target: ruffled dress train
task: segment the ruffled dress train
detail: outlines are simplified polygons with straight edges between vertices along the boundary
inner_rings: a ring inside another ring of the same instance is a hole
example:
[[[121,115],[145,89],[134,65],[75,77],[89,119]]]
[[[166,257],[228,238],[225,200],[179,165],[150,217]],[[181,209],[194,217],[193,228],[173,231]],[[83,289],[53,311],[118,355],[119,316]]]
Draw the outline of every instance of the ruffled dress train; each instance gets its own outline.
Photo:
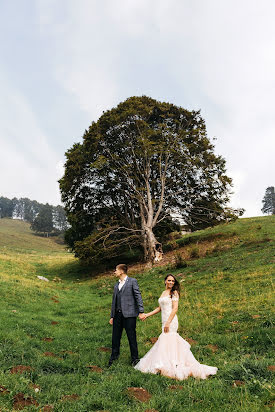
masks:
[[[169,333],[162,332],[157,341],[154,345],[147,353],[137,364],[134,368],[140,371],[146,373],[160,374],[174,379],[183,380],[191,376],[195,378],[205,379],[210,375],[216,374],[218,369],[216,367],[200,364],[195,358],[190,349],[190,344],[177,333],[178,325],[178,320],[176,314],[169,326]],[[162,330],[164,330],[164,326],[172,310],[172,299],[176,300],[179,298],[173,297],[161,297],[159,299],[162,315]]]

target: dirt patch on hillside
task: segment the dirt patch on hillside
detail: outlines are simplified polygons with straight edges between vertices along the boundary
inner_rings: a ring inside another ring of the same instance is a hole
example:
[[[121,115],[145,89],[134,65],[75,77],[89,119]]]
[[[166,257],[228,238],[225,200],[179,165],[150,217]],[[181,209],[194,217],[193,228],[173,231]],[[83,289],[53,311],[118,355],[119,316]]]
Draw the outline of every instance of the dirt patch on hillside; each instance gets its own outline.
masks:
[[[88,365],[87,368],[90,368],[88,369],[92,372],[102,373],[103,371],[104,370],[96,365]]]
[[[77,394],[73,394],[69,395],[65,395],[60,399],[63,401],[75,401],[79,399],[81,397]]]
[[[233,384],[231,385],[234,387],[239,387],[245,385],[245,382],[240,380],[234,380]]]
[[[113,350],[111,348],[107,347],[99,347],[98,350],[102,352],[110,352]]]
[[[217,345],[208,344],[207,347],[214,353],[219,349]]]
[[[9,391],[9,390],[5,387],[1,385],[0,386],[0,394],[3,395],[11,393]]]
[[[14,366],[10,371],[11,374],[21,374],[26,372],[30,372],[33,371],[33,368],[29,366],[21,365],[16,365],[18,366]]]
[[[146,390],[144,388],[138,387],[130,387],[128,388],[127,389],[128,395],[140,401],[141,402],[145,402],[149,401],[152,395]]]
[[[26,407],[34,405],[35,407],[39,406],[38,402],[33,398],[22,393],[17,393],[19,394],[14,395],[13,400],[13,408],[16,410],[21,410],[25,408]]]
[[[197,341],[191,338],[185,338],[185,339],[190,345],[194,345],[198,343]]]
[[[170,385],[169,388],[169,390],[182,390],[184,387],[185,386],[179,385]]]
[[[60,360],[64,360],[63,359],[54,353],[52,352],[47,351],[42,354],[46,357],[53,357]]]

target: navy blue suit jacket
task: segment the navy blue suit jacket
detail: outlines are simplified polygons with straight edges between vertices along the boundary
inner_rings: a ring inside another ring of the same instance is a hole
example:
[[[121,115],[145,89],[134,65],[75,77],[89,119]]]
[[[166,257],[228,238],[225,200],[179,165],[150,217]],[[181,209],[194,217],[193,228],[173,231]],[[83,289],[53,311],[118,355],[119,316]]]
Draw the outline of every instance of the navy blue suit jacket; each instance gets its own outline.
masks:
[[[121,303],[122,313],[125,318],[132,317],[137,317],[139,313],[143,313],[144,311],[143,303],[142,299],[137,280],[135,278],[127,277],[126,281],[124,285],[121,290]],[[116,297],[118,292],[118,288],[119,282],[117,282],[114,287],[113,298],[112,302],[111,315],[112,319],[115,315],[115,311]]]

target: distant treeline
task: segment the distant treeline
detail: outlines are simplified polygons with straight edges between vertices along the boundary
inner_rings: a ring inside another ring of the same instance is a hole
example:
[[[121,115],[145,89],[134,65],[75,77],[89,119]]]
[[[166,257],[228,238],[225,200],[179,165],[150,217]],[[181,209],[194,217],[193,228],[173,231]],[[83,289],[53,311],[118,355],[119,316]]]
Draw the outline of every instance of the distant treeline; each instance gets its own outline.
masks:
[[[52,230],[46,230],[46,232],[56,231],[59,232],[64,232],[68,228],[68,224],[63,206],[52,206],[47,203],[46,205],[30,199],[26,198],[17,198],[9,199],[5,197],[1,196],[0,199],[0,218],[7,218],[20,219],[30,223],[32,225],[32,229],[38,232],[43,232],[45,231],[39,222],[41,222],[41,218],[43,219],[46,214],[47,218],[47,224],[48,228],[52,228]]]

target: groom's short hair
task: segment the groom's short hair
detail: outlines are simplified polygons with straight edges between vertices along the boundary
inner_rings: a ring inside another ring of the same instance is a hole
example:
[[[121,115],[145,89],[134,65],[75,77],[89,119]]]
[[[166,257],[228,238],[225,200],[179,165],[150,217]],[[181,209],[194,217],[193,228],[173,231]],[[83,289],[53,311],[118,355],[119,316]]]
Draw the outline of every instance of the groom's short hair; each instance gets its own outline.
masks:
[[[117,264],[117,269],[121,270],[122,271],[126,274],[127,274],[128,268],[129,267],[125,264],[119,264],[118,266]]]

